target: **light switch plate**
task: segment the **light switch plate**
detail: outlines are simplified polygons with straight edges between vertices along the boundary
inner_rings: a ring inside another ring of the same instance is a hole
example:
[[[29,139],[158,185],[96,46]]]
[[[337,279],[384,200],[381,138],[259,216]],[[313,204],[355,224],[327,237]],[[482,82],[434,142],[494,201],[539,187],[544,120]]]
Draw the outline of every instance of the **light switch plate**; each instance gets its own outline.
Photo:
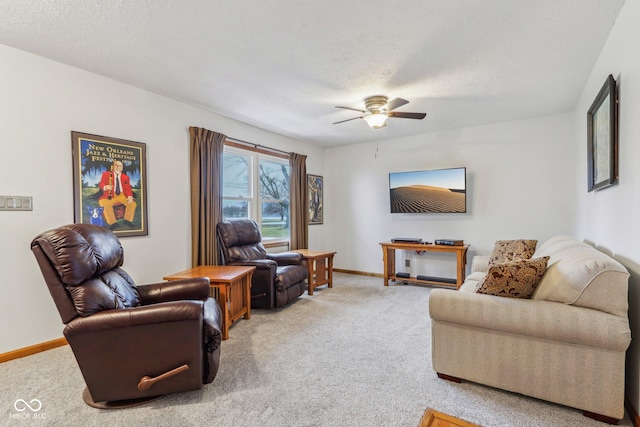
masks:
[[[0,211],[32,211],[33,209],[32,196],[0,196]]]

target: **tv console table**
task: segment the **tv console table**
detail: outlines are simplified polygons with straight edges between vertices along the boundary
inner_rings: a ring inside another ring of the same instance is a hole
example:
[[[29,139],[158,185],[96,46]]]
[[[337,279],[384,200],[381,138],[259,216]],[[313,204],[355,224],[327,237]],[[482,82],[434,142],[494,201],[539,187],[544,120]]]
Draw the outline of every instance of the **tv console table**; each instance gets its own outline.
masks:
[[[453,287],[457,289],[462,285],[465,275],[466,255],[469,245],[454,246],[418,243],[400,243],[382,242],[381,244],[383,252],[384,274],[384,285],[389,286],[389,280],[397,281],[396,280],[422,284],[432,284]],[[398,277],[396,274],[396,259],[395,250],[406,250],[413,251],[434,252],[455,253],[457,266],[456,269],[456,277],[455,281],[441,278],[431,277],[428,279],[419,279],[416,277]]]

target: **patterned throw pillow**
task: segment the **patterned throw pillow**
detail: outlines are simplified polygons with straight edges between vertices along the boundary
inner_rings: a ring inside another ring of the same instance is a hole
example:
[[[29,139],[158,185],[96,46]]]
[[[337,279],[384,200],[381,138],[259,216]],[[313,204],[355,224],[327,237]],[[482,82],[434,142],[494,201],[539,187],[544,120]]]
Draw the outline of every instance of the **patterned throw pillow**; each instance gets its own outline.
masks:
[[[537,243],[537,240],[526,240],[523,239],[519,240],[499,240],[495,242],[494,248],[489,261],[488,266],[526,259],[530,259],[535,251]]]
[[[518,298],[531,298],[537,286],[545,272],[549,256],[544,257],[517,261],[491,266],[482,282],[480,283],[477,293],[507,297]]]

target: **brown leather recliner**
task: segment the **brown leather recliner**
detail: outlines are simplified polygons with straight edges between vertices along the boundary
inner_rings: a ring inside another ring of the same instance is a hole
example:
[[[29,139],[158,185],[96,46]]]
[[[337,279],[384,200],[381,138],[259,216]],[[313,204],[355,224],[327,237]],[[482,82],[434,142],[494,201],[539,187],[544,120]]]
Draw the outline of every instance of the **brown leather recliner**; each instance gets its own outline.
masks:
[[[130,276],[120,268],[123,263],[123,248],[114,233],[103,227],[85,224],[71,224],[39,234],[30,244],[65,327],[63,332],[78,362],[87,386],[83,396],[86,403],[97,408],[115,408],[144,402],[161,395],[175,392],[200,389],[203,383],[210,383],[216,375],[219,367],[221,335],[221,312],[217,302],[209,297],[209,278],[166,282],[137,287]]]
[[[261,242],[261,231],[256,221],[245,219],[228,221],[217,223],[217,233],[224,265],[231,265],[255,266],[256,270],[252,276],[251,301],[251,308],[266,308],[270,309],[283,306],[296,299],[306,291],[308,274],[307,270],[302,264],[302,255],[290,252],[284,253],[268,254]]]

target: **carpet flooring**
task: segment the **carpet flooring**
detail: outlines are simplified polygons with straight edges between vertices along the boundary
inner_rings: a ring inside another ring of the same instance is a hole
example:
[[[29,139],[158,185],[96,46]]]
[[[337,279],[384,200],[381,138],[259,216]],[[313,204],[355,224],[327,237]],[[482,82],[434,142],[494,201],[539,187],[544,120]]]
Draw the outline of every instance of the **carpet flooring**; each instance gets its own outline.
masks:
[[[428,312],[429,287],[397,284],[385,288],[379,278],[336,273],[332,290],[324,286],[316,289],[313,296],[304,295],[287,307],[273,311],[253,310],[250,320],[240,320],[230,328],[230,339],[222,342],[220,370],[214,382],[197,391],[168,395],[143,406],[121,410],[100,410],[89,407],[82,400],[84,383],[70,348],[66,346],[0,364],[0,425],[103,426],[395,426],[418,426],[427,407],[484,426],[604,426],[605,424],[583,417],[581,411],[468,382],[458,384],[438,379],[431,366],[430,320]],[[36,406],[35,398],[42,407],[36,412],[26,407],[24,402]],[[626,417],[619,425],[632,426],[631,421]]]

